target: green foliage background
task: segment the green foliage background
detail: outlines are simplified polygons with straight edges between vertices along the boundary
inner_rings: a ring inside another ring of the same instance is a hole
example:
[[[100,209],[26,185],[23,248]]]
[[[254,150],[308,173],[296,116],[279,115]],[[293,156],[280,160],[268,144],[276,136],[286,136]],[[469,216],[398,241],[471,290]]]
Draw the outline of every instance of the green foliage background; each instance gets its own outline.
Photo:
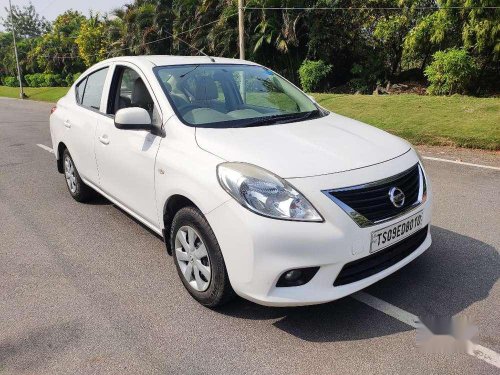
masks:
[[[246,58],[272,68],[295,83],[300,84],[299,69],[306,60],[332,69],[321,69],[321,79],[315,81],[313,88],[319,91],[328,91],[335,87],[344,86],[353,91],[370,92],[378,85],[404,80],[431,81],[430,93],[441,94],[464,93],[485,95],[500,92],[500,10],[491,8],[499,5],[497,0],[303,0],[247,0],[245,14]],[[14,23],[18,32],[18,47],[23,75],[36,74],[57,74],[66,82],[72,82],[72,77],[93,64],[108,57],[123,55],[156,54],[194,55],[199,49],[212,56],[238,57],[237,0],[134,0],[108,14],[91,14],[87,16],[75,11],[66,11],[50,24],[37,14],[33,6],[15,9]],[[443,66],[443,51],[460,50],[474,79],[462,74],[454,84],[447,88],[436,88],[432,81]],[[11,34],[0,32],[0,79],[4,83],[16,74]],[[313,9],[260,9],[260,8],[296,7]],[[12,26],[8,20],[2,20],[7,32]]]

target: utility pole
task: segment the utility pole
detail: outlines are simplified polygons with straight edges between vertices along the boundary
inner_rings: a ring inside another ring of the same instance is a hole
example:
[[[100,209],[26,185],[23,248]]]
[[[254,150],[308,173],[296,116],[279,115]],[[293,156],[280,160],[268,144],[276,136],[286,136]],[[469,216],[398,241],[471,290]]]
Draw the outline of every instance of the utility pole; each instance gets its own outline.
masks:
[[[245,59],[245,54],[244,33],[244,0],[238,0],[238,16],[239,38],[239,53],[240,59]]]
[[[15,28],[13,16],[12,11],[12,7],[11,0],[9,0],[10,17],[11,23],[12,33],[14,46],[14,50],[17,68],[19,85],[20,89],[20,98],[24,100],[24,94],[22,82],[22,78],[21,71],[19,63],[17,47],[15,33]]]

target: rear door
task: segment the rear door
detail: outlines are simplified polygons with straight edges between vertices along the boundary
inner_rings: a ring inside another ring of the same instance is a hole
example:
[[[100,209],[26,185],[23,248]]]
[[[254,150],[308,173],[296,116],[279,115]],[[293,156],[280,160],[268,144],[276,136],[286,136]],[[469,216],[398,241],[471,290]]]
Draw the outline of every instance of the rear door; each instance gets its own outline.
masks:
[[[76,86],[76,104],[64,112],[63,119],[67,134],[66,139],[68,149],[82,178],[95,184],[98,184],[98,175],[94,149],[94,142],[98,121],[103,115],[101,108],[101,102],[106,81],[109,71],[109,67],[104,67],[85,76]]]
[[[130,107],[143,107],[149,112],[153,122],[157,129],[161,129],[161,115],[158,103],[147,80],[140,70],[131,63],[115,64],[107,102],[107,115],[99,119],[96,135],[96,145],[95,149],[101,188],[104,192],[125,206],[142,219],[145,224],[156,229],[160,227],[157,214],[154,184],[155,176],[155,159],[162,137],[145,130],[128,130],[116,128],[114,124],[114,115],[120,109]]]

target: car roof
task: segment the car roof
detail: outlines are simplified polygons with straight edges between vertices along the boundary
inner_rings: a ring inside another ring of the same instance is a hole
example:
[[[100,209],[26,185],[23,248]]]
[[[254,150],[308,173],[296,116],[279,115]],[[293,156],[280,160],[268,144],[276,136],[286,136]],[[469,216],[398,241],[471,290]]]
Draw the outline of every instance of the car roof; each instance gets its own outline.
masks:
[[[186,56],[164,55],[142,55],[140,56],[126,56],[116,57],[102,61],[102,63],[113,62],[129,62],[141,66],[155,66],[174,65],[197,64],[242,64],[259,65],[253,62],[245,60],[218,57],[196,56]]]

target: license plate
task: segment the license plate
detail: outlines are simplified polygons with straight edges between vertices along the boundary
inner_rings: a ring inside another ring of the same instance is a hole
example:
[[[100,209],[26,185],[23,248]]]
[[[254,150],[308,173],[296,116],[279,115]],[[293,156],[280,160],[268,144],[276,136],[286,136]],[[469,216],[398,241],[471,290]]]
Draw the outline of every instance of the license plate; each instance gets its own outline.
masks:
[[[371,233],[371,242],[370,253],[374,253],[398,242],[422,228],[423,220],[423,213],[421,211],[401,221]]]

